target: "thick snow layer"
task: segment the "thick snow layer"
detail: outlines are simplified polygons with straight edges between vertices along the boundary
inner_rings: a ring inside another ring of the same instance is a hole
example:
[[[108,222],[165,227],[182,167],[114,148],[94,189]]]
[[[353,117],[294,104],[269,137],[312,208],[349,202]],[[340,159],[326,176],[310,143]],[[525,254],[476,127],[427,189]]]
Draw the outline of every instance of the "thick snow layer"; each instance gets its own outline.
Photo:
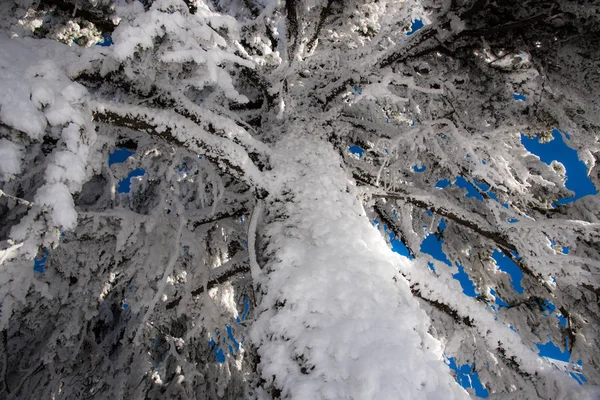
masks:
[[[260,315],[251,330],[251,338],[258,347],[262,375],[266,382],[282,390],[282,396],[294,399],[448,399],[469,398],[467,392],[456,383],[443,359],[443,350],[439,342],[428,333],[429,319],[411,293],[407,281],[396,275],[401,264],[403,269],[412,269],[412,261],[392,252],[379,232],[370,224],[341,167],[339,157],[326,142],[293,136],[280,141],[273,161],[277,166],[271,185],[266,218],[270,221],[259,234],[258,242],[268,242],[265,251],[270,257],[261,275],[254,277],[266,290],[259,309]],[[279,202],[284,193],[291,201]]]
[[[21,154],[21,147],[14,143],[6,139],[0,139],[0,180],[9,180],[21,171],[21,166],[20,162]]]
[[[35,198],[35,203],[42,205],[50,206],[52,219],[55,225],[64,229],[72,229],[76,226],[77,220],[77,214],[74,209],[74,205],[72,197],[66,185],[59,183],[52,184],[47,184],[41,187],[37,192]]]
[[[52,245],[57,242],[61,230],[73,229],[76,225],[77,215],[71,194],[79,191],[92,172],[90,150],[96,140],[96,134],[91,123],[91,113],[86,104],[88,92],[82,85],[73,82],[66,73],[67,67],[75,64],[77,54],[67,46],[48,41],[7,37],[4,33],[0,36],[0,122],[24,134],[13,134],[11,141],[3,140],[0,144],[0,172],[3,180],[10,179],[21,172],[21,159],[26,165],[36,153],[27,146],[36,146],[46,135],[58,142],[47,157],[44,175],[45,182],[35,194],[33,204],[27,216],[11,229],[11,238],[29,241],[18,251],[33,257],[36,252],[34,243],[44,235],[44,245]]]

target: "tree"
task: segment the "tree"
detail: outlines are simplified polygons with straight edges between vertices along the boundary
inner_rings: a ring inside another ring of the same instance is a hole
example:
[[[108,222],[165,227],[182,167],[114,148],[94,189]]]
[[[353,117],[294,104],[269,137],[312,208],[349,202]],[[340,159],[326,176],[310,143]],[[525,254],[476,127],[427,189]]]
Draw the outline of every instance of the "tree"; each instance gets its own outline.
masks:
[[[599,377],[598,196],[590,195],[570,202],[562,163],[546,164],[523,148],[520,134],[570,142],[597,186],[598,76],[598,6],[591,2],[574,6],[567,1],[493,2],[482,0],[446,1],[335,1],[191,0],[119,1],[17,0],[4,4],[1,39],[0,170],[2,174],[0,271],[1,392],[7,398],[242,398],[468,398],[443,361],[472,365],[490,394],[500,398],[594,398]],[[537,355],[536,342],[566,343],[571,363],[558,363]],[[519,268],[523,290],[520,294],[497,264],[502,257]],[[447,265],[425,253],[422,242],[433,239],[448,257]],[[455,277],[466,273],[477,296],[467,297]],[[407,248],[406,257],[391,251],[393,239]],[[106,162],[116,147],[129,158]],[[581,386],[570,376],[582,372],[589,383]],[[466,198],[462,185],[482,199]],[[527,97],[525,102],[512,101],[514,93]],[[360,157],[347,150],[353,146],[364,152]]]

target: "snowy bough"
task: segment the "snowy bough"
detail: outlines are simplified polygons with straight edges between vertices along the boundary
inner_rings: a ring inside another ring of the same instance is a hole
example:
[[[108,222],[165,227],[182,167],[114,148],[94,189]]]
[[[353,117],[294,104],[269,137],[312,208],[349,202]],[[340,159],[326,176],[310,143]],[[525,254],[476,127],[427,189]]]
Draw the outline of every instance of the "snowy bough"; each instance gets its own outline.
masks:
[[[600,397],[600,319],[598,160],[600,125],[600,8],[592,2],[575,6],[566,1],[449,1],[85,0],[16,0],[3,2],[0,41],[0,394],[2,398],[460,399],[476,396],[503,399],[592,399]],[[563,143],[564,147],[550,156],[534,152]]]

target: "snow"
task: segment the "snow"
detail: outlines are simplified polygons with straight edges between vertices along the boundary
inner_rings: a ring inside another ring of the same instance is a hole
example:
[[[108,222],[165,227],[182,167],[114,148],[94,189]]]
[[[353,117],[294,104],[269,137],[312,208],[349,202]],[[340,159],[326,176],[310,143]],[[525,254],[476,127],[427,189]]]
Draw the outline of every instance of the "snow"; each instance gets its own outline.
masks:
[[[82,184],[85,180],[87,175],[86,170],[85,160],[79,155],[70,151],[59,151],[54,153],[52,163],[46,168],[45,178],[48,183],[57,183],[62,182],[73,192],[80,190]]]
[[[64,230],[69,230],[75,228],[77,221],[77,214],[74,208],[73,200],[68,188],[65,184],[57,182],[58,183],[47,184],[43,185],[36,193],[34,201],[36,204],[49,207],[53,223]]]
[[[22,147],[4,138],[0,138],[0,180],[4,181],[8,181],[21,172]]]
[[[259,315],[251,330],[251,339],[258,348],[262,376],[268,384],[273,384],[282,390],[282,396],[294,399],[396,398],[400,392],[405,398],[444,399],[468,398],[467,394],[452,378],[443,360],[441,344],[428,333],[428,319],[412,295],[406,281],[396,273],[400,264],[406,269],[414,268],[408,259],[392,252],[378,230],[371,225],[353,195],[346,192],[346,179],[337,154],[326,142],[311,141],[293,135],[278,142],[275,163],[288,165],[283,171],[289,172],[273,176],[272,193],[267,199],[270,218],[278,213],[275,200],[279,193],[293,189],[294,199],[281,207],[295,210],[284,222],[273,221],[264,228],[261,241],[270,236],[266,251],[273,255],[263,269],[267,276],[257,277],[266,290],[258,310]]]
[[[87,90],[81,85],[73,82],[66,74],[66,67],[76,56],[73,50],[56,42],[6,36],[0,33],[0,90],[4,94],[0,99],[0,122],[23,133],[29,138],[23,141],[23,145],[28,146],[42,140],[42,136],[47,135],[54,139],[59,139],[55,148],[49,147],[50,153],[45,159],[44,181],[34,195],[34,201],[26,217],[21,219],[20,223],[11,227],[11,238],[28,242],[18,250],[25,256],[34,257],[36,242],[53,247],[60,239],[60,232],[75,228],[77,220],[72,194],[80,190],[92,171],[89,161],[90,149],[96,139],[96,134],[91,123],[91,115],[84,104],[87,99]],[[19,172],[21,158],[27,158],[27,164],[35,154],[10,145],[3,140],[1,150],[5,155],[0,162],[3,179]],[[20,138],[15,134],[14,139]]]
[[[200,66],[184,83],[184,87],[191,85],[201,90],[206,86],[217,86],[229,99],[242,103],[248,102],[248,98],[235,89],[232,78],[225,69],[225,64],[237,64],[254,69],[254,62],[238,56],[233,50],[237,43],[237,24],[234,18],[213,12],[203,3],[198,4],[198,11],[193,15],[185,12],[172,12],[178,9],[186,9],[186,5],[180,1],[158,0],[153,2],[147,12],[133,10],[136,6],[117,7],[117,13],[126,16],[112,34],[115,44],[109,47],[118,62],[128,62],[136,52],[145,53],[155,47],[154,38],[162,38],[171,42],[171,46],[163,46],[156,56],[161,63],[177,65],[190,62]],[[142,73],[152,75],[153,81],[156,77],[152,68],[144,68]],[[218,27],[226,28],[227,36],[218,33]],[[129,76],[136,80],[138,72],[129,71]]]

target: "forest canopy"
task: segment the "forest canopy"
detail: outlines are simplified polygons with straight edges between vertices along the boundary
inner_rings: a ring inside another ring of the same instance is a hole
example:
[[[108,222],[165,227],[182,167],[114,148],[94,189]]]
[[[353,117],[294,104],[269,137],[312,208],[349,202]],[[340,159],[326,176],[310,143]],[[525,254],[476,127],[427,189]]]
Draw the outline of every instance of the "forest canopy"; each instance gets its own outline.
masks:
[[[0,5],[0,371],[0,398],[252,399],[454,399],[476,397],[499,399],[594,399],[600,397],[600,264],[599,175],[597,163],[600,153],[600,6],[595,1],[539,0],[7,0]]]

